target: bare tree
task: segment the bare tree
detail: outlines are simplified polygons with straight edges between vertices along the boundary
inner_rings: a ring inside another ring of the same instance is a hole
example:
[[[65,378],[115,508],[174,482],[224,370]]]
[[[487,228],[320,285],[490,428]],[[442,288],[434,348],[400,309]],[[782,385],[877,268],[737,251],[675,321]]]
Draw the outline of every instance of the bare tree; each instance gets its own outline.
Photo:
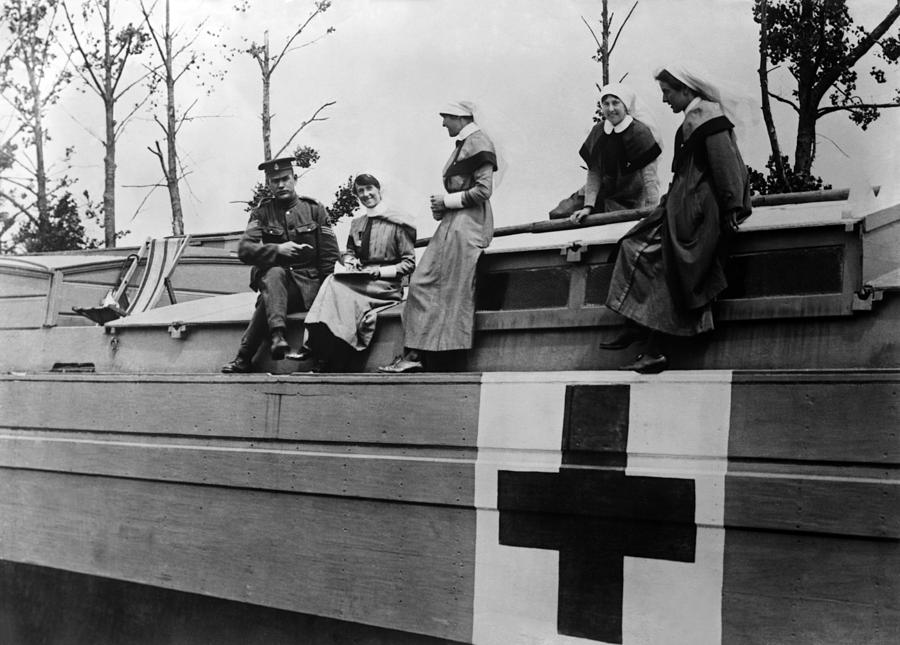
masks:
[[[298,44],[294,44],[315,18],[329,9],[331,5],[331,0],[319,0],[314,2],[313,9],[304,22],[300,23],[291,36],[287,38],[277,53],[271,54],[268,31],[264,32],[263,44],[253,42],[243,51],[255,59],[260,69],[262,84],[262,105],[261,118],[264,160],[276,158],[289,147],[298,134],[306,127],[314,122],[328,119],[319,115],[336,102],[328,101],[315,110],[309,118],[303,121],[299,125],[273,156],[271,140],[272,134],[271,91],[272,78],[276,70],[289,52],[308,46],[335,30],[330,26],[325,32],[312,40]]]
[[[126,93],[138,86],[147,74],[141,74],[126,81],[125,73],[130,59],[142,53],[149,37],[142,25],[136,26],[130,23],[120,29],[114,27],[111,7],[113,0],[84,0],[81,6],[80,20],[76,22],[65,3],[62,3],[73,44],[68,53],[72,57],[81,60],[76,69],[85,85],[101,99],[104,109],[104,135],[101,141],[104,147],[104,184],[103,207],[105,242],[106,247],[114,247],[116,243],[115,179],[116,175],[116,143],[126,125],[148,98],[145,94],[134,105],[126,116],[116,121],[116,106]]]
[[[776,181],[782,185],[786,190],[790,192],[790,183],[788,179],[785,160],[782,154],[776,128],[772,114],[768,84],[768,50],[769,46],[768,33],[768,4],[767,0],[762,0],[759,5],[757,19],[760,25],[759,40],[759,50],[760,58],[758,70],[758,76],[760,81],[761,99],[761,106],[772,153],[770,159]]]
[[[763,96],[790,106],[797,114],[797,130],[793,174],[799,177],[809,177],[816,152],[816,131],[818,119],[844,111],[854,123],[864,129],[880,116],[880,110],[900,106],[900,92],[888,100],[866,100],[859,95],[857,66],[866,54],[872,51],[887,64],[895,64],[900,58],[900,37],[886,35],[900,15],[900,1],[895,1],[893,6],[876,26],[869,30],[854,24],[844,0],[755,0],[753,17],[760,25],[760,77]],[[782,96],[768,88],[769,64],[776,66],[785,66],[796,85],[790,96]],[[884,70],[873,65],[869,73],[877,84],[887,83]],[[770,108],[765,106],[767,126],[774,129]],[[779,148],[773,147],[773,157],[783,158]]]
[[[300,23],[276,53],[271,54],[268,31],[264,32],[263,44],[252,42],[243,52],[254,58],[260,69],[262,84],[262,104],[261,119],[264,161],[280,157],[291,145],[297,136],[310,124],[329,119],[321,115],[324,110],[336,103],[333,101],[325,102],[312,112],[311,116],[300,122],[279,148],[273,154],[271,141],[272,135],[271,88],[273,74],[289,52],[314,44],[334,31],[333,27],[326,28],[324,32],[308,41],[296,44],[315,18],[329,9],[331,5],[331,0],[318,0],[313,3],[313,9],[304,21]],[[333,222],[352,213],[356,206],[351,183],[339,186],[335,194],[335,200],[328,210]],[[319,160],[319,152],[309,146],[297,145],[292,152],[296,165],[301,168],[309,168]],[[268,188],[262,184],[257,184],[254,188],[252,197],[247,203],[249,207],[254,207],[263,198],[269,196]],[[246,9],[250,0],[245,0],[241,9]]]
[[[165,0],[163,25],[155,25],[151,15],[156,3],[148,9],[144,0],[140,0],[140,6],[160,64],[150,69],[158,84],[165,89],[164,121],[154,115],[154,120],[163,132],[166,144],[164,153],[158,140],[148,150],[158,159],[168,192],[172,217],[172,230],[174,235],[184,235],[183,212],[179,184],[186,174],[177,152],[177,136],[182,126],[193,118],[190,113],[200,99],[196,98],[183,111],[179,111],[176,99],[176,85],[186,75],[196,73],[200,67],[211,63],[207,50],[195,47],[202,34],[218,40],[219,34],[206,30],[206,19],[191,27],[189,36],[184,37],[182,30],[172,28],[170,0]],[[211,75],[220,80],[224,75],[223,71],[213,71]]]
[[[637,0],[633,4],[610,42],[610,36],[615,15],[608,12],[608,0],[602,0],[602,11],[600,25],[600,39],[583,15],[582,20],[592,35],[597,47],[593,60],[600,62],[602,69],[602,83],[606,86],[610,81],[610,58],[624,28],[637,6]],[[627,73],[618,80],[623,80]]]
[[[48,108],[57,102],[63,89],[70,80],[70,72],[56,63],[53,48],[57,38],[59,5],[57,0],[7,0],[0,8],[0,25],[10,33],[11,40],[0,56],[0,96],[12,108],[17,124],[0,147],[0,173],[6,172],[0,190],[0,196],[11,208],[3,218],[0,234],[6,233],[22,220],[37,225],[49,221],[54,192],[70,182],[64,177],[55,187],[49,180],[50,171],[46,158],[46,147],[50,137],[45,125],[45,118]],[[33,152],[33,156],[26,154],[25,150]]]

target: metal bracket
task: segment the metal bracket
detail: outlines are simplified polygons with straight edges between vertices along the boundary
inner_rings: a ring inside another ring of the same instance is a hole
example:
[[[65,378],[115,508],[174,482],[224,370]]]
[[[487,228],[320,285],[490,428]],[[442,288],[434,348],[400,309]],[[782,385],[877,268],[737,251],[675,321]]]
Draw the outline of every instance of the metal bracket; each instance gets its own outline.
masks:
[[[574,263],[581,261],[581,255],[588,250],[587,246],[575,241],[570,244],[569,246],[561,248],[560,255],[566,256],[566,261]]]
[[[181,322],[174,322],[168,326],[168,332],[173,339],[184,339],[187,335],[188,329],[187,325]]]
[[[884,294],[883,290],[876,289],[870,285],[866,284],[859,290],[853,294],[853,300],[850,308],[854,311],[870,311],[875,302],[880,302],[883,298]]]

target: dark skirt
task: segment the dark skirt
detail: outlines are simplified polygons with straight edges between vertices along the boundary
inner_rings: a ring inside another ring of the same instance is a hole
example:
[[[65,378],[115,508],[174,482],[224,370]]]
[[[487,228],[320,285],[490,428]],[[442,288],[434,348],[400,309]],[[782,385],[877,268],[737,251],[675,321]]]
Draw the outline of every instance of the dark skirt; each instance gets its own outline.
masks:
[[[679,287],[671,283],[676,273],[667,269],[668,260],[665,246],[668,242],[668,227],[665,209],[661,207],[639,222],[623,236],[620,242],[606,303],[610,309],[635,322],[650,329],[677,336],[693,336],[713,329],[713,320],[710,303],[695,309],[688,309],[679,302]]]

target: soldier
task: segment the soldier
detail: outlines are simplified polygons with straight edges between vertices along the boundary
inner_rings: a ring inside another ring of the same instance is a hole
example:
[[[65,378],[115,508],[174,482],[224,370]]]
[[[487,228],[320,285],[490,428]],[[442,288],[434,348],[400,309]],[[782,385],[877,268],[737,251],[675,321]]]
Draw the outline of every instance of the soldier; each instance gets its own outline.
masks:
[[[270,354],[274,360],[282,360],[291,348],[285,338],[286,316],[290,312],[307,310],[314,300],[320,286],[326,277],[333,273],[335,262],[339,260],[339,249],[324,206],[310,197],[298,196],[295,191],[296,178],[292,158],[281,158],[261,163],[258,168],[265,172],[266,181],[273,197],[264,199],[252,210],[247,227],[239,244],[238,255],[242,262],[252,265],[250,287],[259,293],[256,306],[248,326],[242,337],[236,358],[221,368],[223,373],[244,373],[252,371],[252,358],[268,333],[270,340]]]

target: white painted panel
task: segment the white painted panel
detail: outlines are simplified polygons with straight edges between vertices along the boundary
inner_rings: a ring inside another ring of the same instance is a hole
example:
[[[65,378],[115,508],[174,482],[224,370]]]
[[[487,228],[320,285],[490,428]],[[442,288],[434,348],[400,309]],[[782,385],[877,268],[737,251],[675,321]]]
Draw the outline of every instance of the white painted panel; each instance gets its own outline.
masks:
[[[723,517],[731,385],[730,371],[677,371],[649,377],[622,372],[494,373],[483,375],[476,472],[477,530],[473,642],[485,645],[570,645],[600,642],[558,634],[559,553],[555,550],[512,547],[499,544],[499,514],[497,510],[497,470],[559,472],[566,386],[581,384],[630,384],[628,459],[626,475],[695,479],[697,536],[694,563],[627,557],[623,561],[622,643],[643,645],[681,643],[721,643],[721,600],[724,540]]]

